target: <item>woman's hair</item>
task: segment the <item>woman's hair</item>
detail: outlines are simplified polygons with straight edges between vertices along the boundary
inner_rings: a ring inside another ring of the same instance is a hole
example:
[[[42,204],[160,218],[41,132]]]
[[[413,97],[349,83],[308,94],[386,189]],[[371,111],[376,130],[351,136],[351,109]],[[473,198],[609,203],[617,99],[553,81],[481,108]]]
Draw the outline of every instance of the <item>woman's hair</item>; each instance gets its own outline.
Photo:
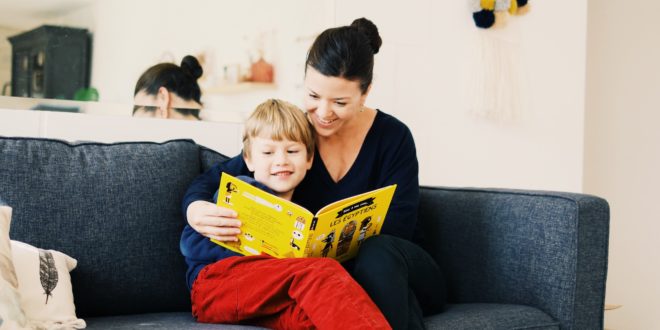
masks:
[[[305,71],[310,66],[326,76],[339,77],[354,81],[359,81],[362,93],[366,92],[372,81],[373,76],[374,56],[380,49],[382,42],[376,25],[366,18],[360,18],[353,21],[351,25],[327,29],[318,36],[311,47],[307,57]]]
[[[152,66],[143,73],[138,80],[135,87],[134,94],[135,95],[144,90],[147,95],[156,95],[160,87],[164,87],[169,91],[187,101],[194,101],[201,104],[201,91],[196,79],[202,76],[203,70],[198,61],[194,56],[188,55],[183,58],[180,66],[170,63],[162,63]]]
[[[296,106],[288,102],[276,99],[270,99],[257,106],[253,113],[249,116],[244,125],[243,140],[243,155],[249,159],[252,139],[259,136],[268,136],[270,139],[278,141],[287,140],[301,143],[306,146],[307,155],[307,159],[311,160],[314,154],[315,146],[315,136],[313,128],[302,110]]]

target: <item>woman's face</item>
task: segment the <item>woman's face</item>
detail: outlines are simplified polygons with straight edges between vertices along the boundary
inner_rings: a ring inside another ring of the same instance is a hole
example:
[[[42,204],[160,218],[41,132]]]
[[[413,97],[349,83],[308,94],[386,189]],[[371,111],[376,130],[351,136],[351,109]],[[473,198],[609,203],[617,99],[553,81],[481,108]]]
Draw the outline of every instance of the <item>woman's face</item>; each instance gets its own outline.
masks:
[[[325,76],[312,67],[308,67],[304,81],[306,92],[304,103],[305,108],[314,127],[319,136],[324,137],[329,137],[339,132],[353,121],[362,108],[368,92],[363,94],[360,89],[360,85],[359,81],[353,81],[337,77]]]
[[[185,115],[177,111],[177,108],[186,109],[200,109],[202,106],[194,101],[186,101],[182,99],[174,93],[169,92],[166,88],[161,87],[156,95],[147,94],[145,90],[139,91],[134,97],[134,117],[148,117],[192,120],[196,120],[200,119],[192,115]]]
[[[144,90],[140,90],[133,98],[133,102],[134,106],[133,111],[133,117],[152,117],[167,118],[167,111],[163,111],[164,108],[156,95],[151,95],[147,94]]]

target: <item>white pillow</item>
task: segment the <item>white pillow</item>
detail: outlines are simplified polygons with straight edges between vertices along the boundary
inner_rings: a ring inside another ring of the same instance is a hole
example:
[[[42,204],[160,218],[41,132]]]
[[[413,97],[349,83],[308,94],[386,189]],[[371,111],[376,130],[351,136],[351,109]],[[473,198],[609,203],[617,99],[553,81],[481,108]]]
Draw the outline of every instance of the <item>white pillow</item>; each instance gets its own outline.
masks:
[[[26,317],[20,303],[18,287],[18,283],[13,263],[9,235],[12,211],[11,207],[5,206],[0,206],[0,329],[21,329],[25,327],[26,323]]]
[[[76,267],[78,261],[59,251],[39,249],[23,242],[11,241],[14,265],[18,279],[21,303],[28,320],[29,326],[39,329],[81,329],[86,327],[84,320],[76,318],[71,281],[69,272]]]

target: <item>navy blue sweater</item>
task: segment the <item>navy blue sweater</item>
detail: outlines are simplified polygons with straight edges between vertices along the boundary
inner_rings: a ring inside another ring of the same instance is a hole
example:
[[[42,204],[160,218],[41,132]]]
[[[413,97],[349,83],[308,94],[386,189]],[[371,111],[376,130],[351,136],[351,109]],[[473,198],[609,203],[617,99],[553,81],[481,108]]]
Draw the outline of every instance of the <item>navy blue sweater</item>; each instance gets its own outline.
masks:
[[[398,185],[381,232],[411,240],[415,231],[419,198],[418,165],[413,137],[407,126],[392,116],[378,111],[374,122],[367,135],[360,151],[353,165],[340,181],[334,182],[320,157],[315,158],[312,166],[301,183],[295,190],[292,200],[314,213],[329,203],[364,192],[392,184]],[[188,266],[187,277],[188,286],[190,289],[199,272],[204,266],[237,254],[221,247],[198,233],[186,223],[181,239],[180,248]],[[220,173],[225,172],[234,175],[251,175],[244,162],[241,155],[216,165],[193,181],[184,198],[182,207],[185,219],[187,207],[193,202],[199,200],[212,201],[214,193],[219,187]]]

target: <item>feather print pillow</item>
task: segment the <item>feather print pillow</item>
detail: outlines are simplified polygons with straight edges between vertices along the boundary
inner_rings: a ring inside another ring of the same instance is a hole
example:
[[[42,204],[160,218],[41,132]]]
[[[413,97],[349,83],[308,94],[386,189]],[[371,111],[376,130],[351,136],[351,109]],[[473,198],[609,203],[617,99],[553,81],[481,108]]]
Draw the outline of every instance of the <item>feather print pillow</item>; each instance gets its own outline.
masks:
[[[76,267],[78,261],[59,251],[39,249],[28,244],[16,241],[11,241],[11,245],[15,269],[19,284],[21,303],[27,317],[29,325],[36,329],[84,329],[86,325],[84,320],[76,318],[71,281],[69,272]]]

